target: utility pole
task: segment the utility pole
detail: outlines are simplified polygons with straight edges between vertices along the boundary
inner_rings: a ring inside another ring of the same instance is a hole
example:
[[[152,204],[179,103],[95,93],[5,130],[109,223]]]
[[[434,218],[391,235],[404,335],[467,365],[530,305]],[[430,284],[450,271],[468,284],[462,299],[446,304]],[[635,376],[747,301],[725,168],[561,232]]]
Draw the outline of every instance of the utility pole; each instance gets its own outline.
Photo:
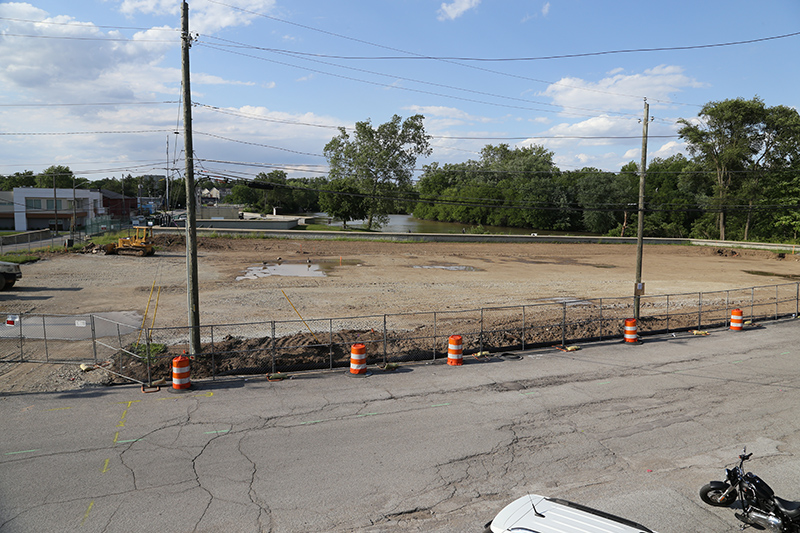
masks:
[[[187,1],[182,2],[182,76],[184,115],[185,165],[186,197],[187,208],[186,229],[187,280],[188,316],[190,330],[190,355],[195,355],[201,353],[200,335],[198,274],[195,197],[195,186],[193,164],[192,120],[191,108],[192,104],[190,84],[190,71],[189,54],[192,38],[189,32],[189,11]]]
[[[640,299],[644,292],[644,283],[642,283],[643,234],[644,223],[645,193],[645,177],[647,158],[648,126],[650,118],[649,115],[649,106],[645,97],[644,106],[643,130],[641,156],[639,189],[637,244],[636,277],[634,296],[634,318],[638,321],[640,314]]]

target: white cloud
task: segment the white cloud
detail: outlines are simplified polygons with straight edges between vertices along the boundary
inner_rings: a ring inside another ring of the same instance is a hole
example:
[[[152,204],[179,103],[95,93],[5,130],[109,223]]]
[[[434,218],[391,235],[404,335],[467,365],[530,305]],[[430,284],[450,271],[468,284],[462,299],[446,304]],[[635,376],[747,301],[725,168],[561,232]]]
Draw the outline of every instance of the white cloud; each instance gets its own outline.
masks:
[[[609,76],[596,82],[587,81],[579,78],[564,78],[549,86],[541,95],[552,97],[553,103],[569,108],[580,108],[601,109],[607,111],[632,111],[642,109],[644,96],[652,100],[670,101],[670,95],[688,88],[699,88],[705,85],[685,75],[683,67],[671,65],[661,65],[638,74],[624,74],[621,69],[613,69]],[[653,102],[651,108],[663,105]]]
[[[549,13],[551,5],[550,2],[548,2],[544,4],[541,11],[543,16],[545,16],[546,17]]]
[[[222,4],[209,2],[205,0],[193,0],[189,7],[189,27],[191,32],[206,33],[212,33],[227,27],[247,25],[257,17],[256,13],[265,13],[270,11],[274,8],[276,0],[237,0],[236,4],[240,9],[233,9]],[[122,13],[129,16],[138,13],[154,15],[173,15],[178,21],[181,10],[181,3],[175,0],[121,0],[119,9]]]
[[[453,20],[461,16],[467,11],[476,7],[480,4],[481,0],[455,0],[449,4],[442,3],[438,12],[439,13],[438,20],[442,21],[447,20]]]
[[[659,158],[664,159],[679,153],[687,153],[686,145],[684,142],[676,141],[668,141],[656,150],[652,152],[648,151],[648,159]]]

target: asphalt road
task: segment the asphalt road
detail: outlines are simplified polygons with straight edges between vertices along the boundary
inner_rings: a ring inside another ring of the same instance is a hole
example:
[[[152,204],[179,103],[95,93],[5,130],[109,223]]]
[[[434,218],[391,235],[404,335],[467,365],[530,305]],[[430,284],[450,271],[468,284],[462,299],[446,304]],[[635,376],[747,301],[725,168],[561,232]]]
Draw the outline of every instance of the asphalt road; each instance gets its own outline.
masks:
[[[589,344],[572,353],[549,349],[526,352],[519,360],[465,360],[465,366],[417,365],[386,373],[374,368],[368,378],[352,378],[344,372],[299,374],[278,383],[259,378],[197,383],[198,389],[180,395],[165,389],[148,395],[131,386],[91,389],[65,393],[0,395],[0,532],[259,531],[475,532],[507,503],[528,492],[560,497],[622,515],[663,533],[739,531],[732,510],[707,507],[698,500],[699,486],[720,476],[745,444],[754,455],[748,466],[767,481],[781,498],[800,498],[800,437],[795,409],[800,397],[800,333],[794,321],[781,321],[737,332],[712,330],[710,335],[648,338],[643,345],[627,346],[619,342]]]

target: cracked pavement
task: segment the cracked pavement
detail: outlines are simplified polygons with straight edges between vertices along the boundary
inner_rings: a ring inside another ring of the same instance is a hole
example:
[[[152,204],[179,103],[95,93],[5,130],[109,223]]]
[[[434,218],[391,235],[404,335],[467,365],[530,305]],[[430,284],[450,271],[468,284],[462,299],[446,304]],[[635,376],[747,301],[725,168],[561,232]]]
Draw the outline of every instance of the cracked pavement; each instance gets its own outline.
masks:
[[[618,341],[587,344],[574,353],[548,349],[526,351],[521,359],[467,358],[462,368],[438,364],[408,365],[392,373],[374,369],[369,378],[353,379],[344,371],[294,374],[291,379],[271,383],[262,376],[199,382],[190,392],[143,394],[137,386],[107,387],[52,393],[0,393],[0,532],[125,532],[135,530],[206,532],[226,531],[441,532],[479,531],[507,503],[530,492],[572,500],[636,520],[662,533],[739,531],[731,510],[705,507],[696,495],[701,485],[720,476],[745,444],[755,454],[749,466],[786,499],[800,499],[800,441],[794,409],[800,395],[800,334],[795,322],[787,319],[740,332],[713,329],[708,337],[683,335],[646,338],[642,345],[627,346]]]

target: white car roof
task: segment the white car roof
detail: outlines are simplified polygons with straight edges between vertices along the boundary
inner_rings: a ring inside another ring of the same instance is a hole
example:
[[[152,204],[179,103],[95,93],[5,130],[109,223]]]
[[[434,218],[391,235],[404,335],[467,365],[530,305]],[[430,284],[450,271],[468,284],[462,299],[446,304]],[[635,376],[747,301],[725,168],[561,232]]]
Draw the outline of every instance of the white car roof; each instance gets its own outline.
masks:
[[[644,526],[620,517],[565,500],[550,498],[534,494],[529,494],[518,499],[505,507],[493,520],[490,527],[493,533],[656,533]]]

